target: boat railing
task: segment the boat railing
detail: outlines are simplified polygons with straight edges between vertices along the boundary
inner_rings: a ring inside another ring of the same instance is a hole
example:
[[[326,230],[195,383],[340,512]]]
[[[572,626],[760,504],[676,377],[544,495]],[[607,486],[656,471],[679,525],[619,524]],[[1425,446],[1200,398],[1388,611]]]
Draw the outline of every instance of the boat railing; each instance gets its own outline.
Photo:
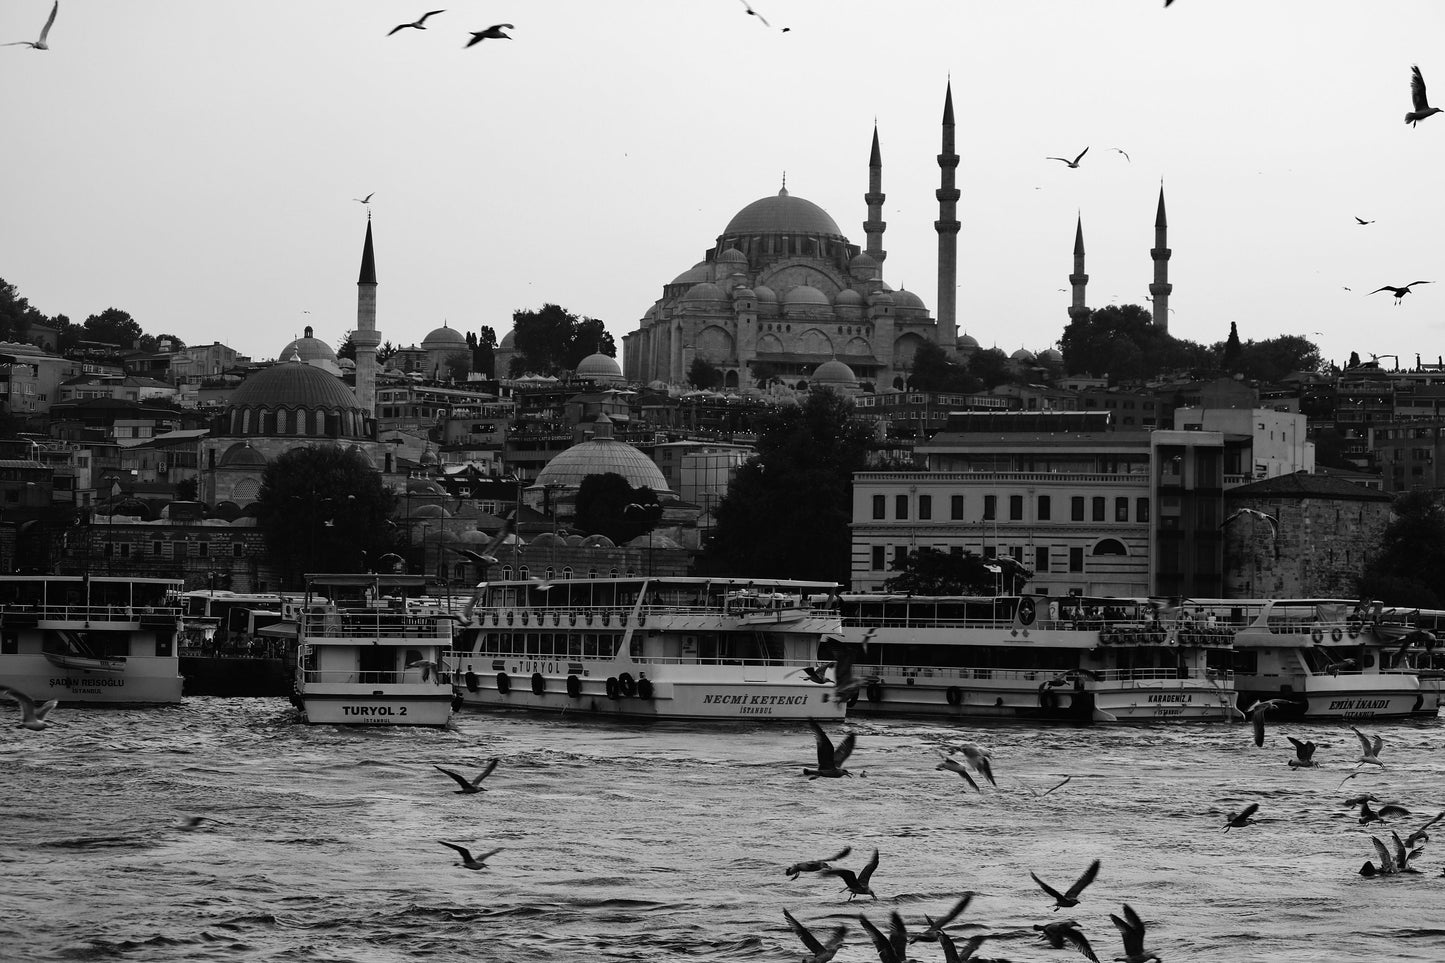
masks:
[[[1221,682],[1233,682],[1233,672],[1226,669],[1210,669],[1200,672],[1190,668],[1164,667],[1142,667],[1126,669],[1079,670],[1075,669],[909,666],[860,664],[853,667],[856,677],[872,675],[967,681],[999,681],[1034,685],[1065,679],[1072,681],[1076,676],[1088,681],[1112,683],[1135,681],[1194,679]]]
[[[380,610],[342,610],[306,614],[300,624],[300,636],[304,638],[349,639],[384,638],[450,639],[452,620],[446,617],[428,616],[412,616],[402,613]]]
[[[421,677],[419,668],[406,670],[301,670],[298,676],[305,684],[337,684],[382,685],[403,683],[418,684],[423,682],[434,683],[439,686],[448,684],[448,673],[444,673],[440,676],[429,675],[425,681]]]
[[[134,606],[114,605],[93,605],[89,606],[69,605],[9,605],[4,608],[7,615],[24,615],[47,621],[134,621],[142,617],[182,618],[181,607],[141,605]]]
[[[837,609],[805,603],[763,608],[750,607],[724,608],[720,604],[645,604],[639,608],[632,605],[523,606],[477,606],[472,615],[477,626],[563,628],[590,626],[627,626],[636,614],[640,625],[657,618],[734,618],[749,622],[760,622],[807,617],[838,617]]]

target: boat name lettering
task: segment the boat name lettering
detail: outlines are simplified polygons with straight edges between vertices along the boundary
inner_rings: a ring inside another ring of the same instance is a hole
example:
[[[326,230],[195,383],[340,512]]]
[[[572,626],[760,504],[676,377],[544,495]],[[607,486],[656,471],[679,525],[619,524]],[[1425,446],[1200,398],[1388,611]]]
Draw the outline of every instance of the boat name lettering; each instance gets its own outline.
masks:
[[[1153,713],[1155,717],[1166,717],[1182,715],[1184,711],[1182,707],[1172,708],[1159,707],[1155,709]]]
[[[50,678],[49,683],[50,687],[76,687],[87,686],[92,687],[96,686],[123,687],[125,683],[125,679],[105,678]]]
[[[1353,699],[1342,699],[1329,702],[1328,711],[1347,710],[1376,710],[1388,708],[1389,700],[1381,699],[1375,700]]]
[[[1174,693],[1159,693],[1149,695],[1148,701],[1152,703],[1175,703],[1192,702],[1192,694]]]
[[[749,695],[745,694],[729,695],[710,694],[703,697],[703,704],[758,706],[785,705],[802,705],[807,703],[809,697],[805,695]]]
[[[407,706],[396,707],[386,706],[342,706],[343,714],[351,716],[375,716],[386,715],[407,716]]]

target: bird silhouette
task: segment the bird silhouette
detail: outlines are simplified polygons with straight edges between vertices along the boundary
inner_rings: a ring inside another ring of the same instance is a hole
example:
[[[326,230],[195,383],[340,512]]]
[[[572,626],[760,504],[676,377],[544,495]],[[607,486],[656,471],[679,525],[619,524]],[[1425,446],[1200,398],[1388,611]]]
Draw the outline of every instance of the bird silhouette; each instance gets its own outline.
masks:
[[[816,770],[804,768],[803,773],[811,780],[821,777],[826,778],[838,778],[851,775],[843,766],[853,751],[857,736],[853,733],[846,734],[835,750],[833,743],[815,720],[809,719],[808,722],[814,734],[816,745],[818,766]]]
[[[480,784],[493,772],[499,762],[498,758],[492,758],[487,764],[481,773],[473,779],[469,780],[460,773],[434,764],[434,768],[447,775],[457,782],[460,787],[455,794],[474,794],[486,791]]]
[[[400,24],[396,26],[388,32],[387,36],[390,36],[404,29],[411,28],[422,30],[426,30],[425,21],[431,16],[444,12],[444,10],[433,10],[425,13],[417,20],[412,22]]]
[[[513,531],[516,515],[515,509],[506,516],[496,534],[480,552],[448,546],[451,550],[477,564],[482,567],[484,578],[486,568],[498,563],[497,553]]]
[[[464,49],[468,48],[481,42],[486,39],[513,39],[502,30],[506,29],[516,29],[512,24],[504,23],[490,26],[486,30],[471,32],[471,39],[464,45]]]
[[[1047,789],[1040,790],[1026,782],[1019,783],[1034,796],[1040,798],[1048,795],[1068,784],[1071,780],[1072,776],[1065,776],[1062,780],[1056,783]]]
[[[1072,160],[1061,157],[1046,157],[1046,159],[1052,159],[1064,162],[1069,169],[1077,169],[1082,159],[1090,148],[1086,147],[1083,151]]]
[[[1412,66],[1411,93],[1414,110],[1405,115],[1405,122],[1412,126],[1434,114],[1440,112],[1441,108],[1431,107],[1428,103],[1425,82],[1418,66]]]
[[[1054,910],[1076,906],[1080,901],[1079,897],[1083,890],[1092,883],[1098,874],[1101,864],[1101,860],[1095,859],[1083,873],[1066,892],[1061,893],[1043,881],[1031,871],[1030,875],[1036,884],[1055,900]]]
[[[991,766],[991,754],[972,743],[964,743],[959,748],[972,768],[977,772],[981,774],[993,785],[997,785]]]
[[[791,865],[785,870],[785,874],[794,879],[802,872],[821,872],[829,868],[831,863],[846,858],[851,852],[851,846],[845,846],[842,850],[833,856],[823,860],[815,860],[801,861]]]
[[[1110,917],[1120,932],[1124,947],[1125,955],[1115,959],[1128,963],[1161,963],[1161,956],[1144,948],[1145,925],[1137,914],[1128,904],[1123,904],[1124,919],[1110,913]]]
[[[1379,293],[1383,291],[1391,291],[1396,299],[1395,303],[1398,305],[1400,301],[1406,294],[1410,293],[1410,289],[1415,285],[1433,283],[1430,281],[1422,281],[1418,280],[1400,287],[1386,285],[1376,289],[1368,294]]]
[[[770,27],[769,22],[760,14],[745,0],[740,0],[743,4],[748,15],[756,17],[765,27]]]
[[[957,900],[947,913],[936,919],[925,913],[924,916],[927,926],[923,931],[908,937],[908,943],[923,942],[937,942],[948,926],[953,924],[954,920],[966,910],[975,895],[971,890]],[[959,924],[963,925],[976,926],[976,924]]]
[[[1227,833],[1232,828],[1242,828],[1255,823],[1254,815],[1259,809],[1259,803],[1251,803],[1238,812],[1230,812],[1222,831]]]
[[[58,11],[58,0],[56,0],[47,20],[41,31],[38,40],[34,42],[27,41],[11,42],[2,45],[24,45],[37,50],[48,50],[48,34],[55,21]]]
[[[375,192],[371,192],[364,198],[354,198],[355,201],[364,205],[368,205]]]
[[[1365,220],[1355,216],[1357,223],[1362,226],[1372,224],[1376,221],[1372,220]]]
[[[1037,923],[1032,927],[1040,932],[1040,936],[1056,949],[1070,947],[1094,963],[1099,963],[1098,958],[1075,920],[1064,920],[1041,925]]]
[[[1126,161],[1132,162],[1129,154],[1122,149],[1116,147],[1114,148],[1110,148],[1111,151],[1117,152],[1123,155],[1126,159]]]
[[[33,731],[40,731],[52,724],[47,719],[48,714],[58,706],[58,700],[51,700],[39,705],[30,696],[19,690],[6,685],[0,685],[0,695],[17,703],[21,713],[21,719],[16,726]]]
[[[846,890],[850,892],[849,901],[859,895],[868,895],[877,900],[876,894],[871,890],[870,880],[879,863],[879,851],[875,848],[872,856],[860,872],[855,875],[853,871],[841,868],[830,867],[822,871],[824,875],[836,876],[843,882]]]
[[[1361,744],[1362,754],[1356,765],[1372,764],[1383,768],[1383,763],[1379,760],[1379,755],[1383,748],[1383,742],[1382,737],[1375,735],[1372,739],[1361,732],[1358,728],[1351,726],[1351,730],[1355,733]]]
[[[848,927],[841,924],[833,928],[831,935],[826,940],[820,940],[809,930],[791,915],[785,908],[783,914],[791,929],[812,955],[804,957],[804,963],[829,963],[837,953],[846,935]]]
[[[458,852],[462,859],[457,865],[473,871],[480,870],[486,867],[486,860],[501,851],[500,847],[474,857],[468,849],[459,845],[441,840],[437,840],[440,844],[448,847]]]
[[[868,933],[873,942],[881,963],[904,963],[907,959],[907,936],[906,929],[900,914],[895,910],[890,915],[889,933],[886,937],[865,915],[860,914],[859,921]]]
[[[1411,814],[1408,809],[1395,803],[1386,803],[1376,810],[1370,808],[1368,799],[1360,801],[1360,814],[1357,821],[1361,825],[1368,825],[1373,822],[1386,820]]]
[[[967,766],[951,758],[944,758],[935,768],[938,770],[946,770],[957,773],[972,787],[977,791],[982,792],[977,783],[973,778]]]
[[[1317,747],[1313,741],[1302,741],[1290,735],[1288,739],[1295,748],[1296,754],[1288,763],[1291,768],[1302,768],[1317,767],[1317,763],[1312,760]]]

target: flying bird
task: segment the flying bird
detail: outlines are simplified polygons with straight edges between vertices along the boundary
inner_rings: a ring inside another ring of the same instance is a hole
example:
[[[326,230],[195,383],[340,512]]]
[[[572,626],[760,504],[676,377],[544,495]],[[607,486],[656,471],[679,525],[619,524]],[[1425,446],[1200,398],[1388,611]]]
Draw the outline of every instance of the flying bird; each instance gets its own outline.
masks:
[[[1145,949],[1144,945],[1145,925],[1137,914],[1127,903],[1123,905],[1124,919],[1110,913],[1111,919],[1119,930],[1123,941],[1125,955],[1115,959],[1128,963],[1161,963],[1162,958],[1155,952]]]
[[[1239,812],[1230,812],[1222,831],[1227,833],[1230,828],[1242,828],[1255,823],[1254,815],[1259,809],[1258,802],[1247,805]]]
[[[436,841],[458,852],[461,857],[461,862],[454,864],[473,871],[480,870],[486,867],[486,860],[502,850],[499,848],[493,849],[474,858],[468,849],[459,845],[441,840]]]
[[[968,768],[963,764],[951,758],[944,758],[935,768],[938,770],[946,770],[957,773],[973,788],[977,791],[981,792],[977,783],[973,778]]]
[[[39,705],[28,695],[19,690],[6,685],[0,685],[0,696],[18,703],[22,718],[16,725],[27,730],[40,731],[52,724],[47,718],[48,714],[58,706],[58,700],[51,700]]]
[[[1315,767],[1319,765],[1312,759],[1317,747],[1313,741],[1301,741],[1290,735],[1288,738],[1295,748],[1296,754],[1288,763],[1291,768],[1304,768]]]
[[[1065,920],[1042,925],[1036,924],[1032,927],[1055,949],[1071,947],[1093,963],[1100,963],[1098,958],[1075,920]]]
[[[1405,115],[1405,122],[1412,126],[1434,114],[1440,112],[1441,108],[1432,107],[1428,104],[1426,88],[1423,78],[1418,66],[1412,66],[1411,93],[1414,110]]]
[[[1355,216],[1357,223],[1362,226],[1372,224],[1376,221],[1372,220],[1365,220]]]
[[[506,29],[516,29],[512,24],[504,23],[490,26],[485,31],[471,32],[471,39],[464,45],[465,49],[477,44],[486,39],[513,39],[502,30]]]
[[[1083,890],[1093,882],[1099,872],[1101,861],[1096,858],[1084,872],[1065,893],[1060,893],[1043,881],[1031,871],[1030,875],[1036,884],[1055,900],[1054,910],[1076,906],[1080,901],[1079,897]]]
[[[422,30],[426,30],[425,21],[431,16],[444,12],[444,10],[433,10],[425,13],[417,20],[413,22],[400,24],[394,27],[386,36],[390,36],[404,29],[411,28]]]
[[[1083,151],[1072,160],[1061,157],[1046,157],[1046,159],[1053,159],[1065,163],[1068,168],[1077,169],[1080,162],[1089,149],[1087,146]]]
[[[981,774],[992,784],[996,786],[997,784],[991,769],[991,754],[972,743],[964,743],[959,748],[972,768]]]
[[[1122,149],[1116,147],[1114,148],[1110,148],[1111,151],[1117,152],[1123,155],[1126,159],[1126,161],[1132,162],[1129,154]]]
[[[770,27],[769,23],[762,15],[757,13],[746,0],[740,0],[743,4],[748,15],[756,17],[765,27]]]
[[[961,949],[955,945],[951,937],[945,932],[939,931],[938,940],[944,955],[944,963],[961,963],[974,958],[974,954],[983,943],[987,937],[982,935],[971,937],[965,940]]]
[[[1381,806],[1378,811],[1370,808],[1368,800],[1361,800],[1360,805],[1360,814],[1358,820],[1359,825],[1367,825],[1376,821],[1383,821],[1400,816],[1411,815],[1410,811],[1404,807],[1394,803],[1387,803]]]
[[[37,41],[33,42],[28,41],[10,42],[2,45],[24,45],[37,50],[48,50],[48,34],[55,21],[58,11],[58,0],[55,0],[52,10],[41,32]]]
[[[889,933],[886,937],[865,915],[860,914],[859,919],[863,927],[868,933],[873,942],[881,963],[904,963],[907,959],[907,936],[906,929],[900,914],[895,910],[890,915]]]
[[[840,778],[851,774],[842,766],[853,751],[856,740],[856,734],[848,733],[835,749],[832,742],[816,721],[809,719],[809,724],[814,734],[816,745],[818,766],[816,770],[804,768],[803,773],[811,780],[821,777],[828,778]]]
[[[1065,776],[1062,780],[1045,790],[1040,790],[1025,782],[1021,783],[1033,796],[1040,798],[1046,796],[1061,788],[1071,781],[1072,776]]]
[[[354,198],[355,201],[364,205],[368,205],[375,192],[371,192],[364,198]]]
[[[794,879],[802,872],[821,872],[829,868],[831,863],[845,858],[851,853],[851,846],[845,846],[841,851],[828,859],[801,861],[790,866],[785,870],[785,874]]]
[[[1417,842],[1422,844],[1429,841],[1429,836],[1426,831],[1433,825],[1445,817],[1445,811],[1442,811],[1423,825],[1418,829],[1407,836],[1404,843],[1408,847],[1413,847]]]
[[[826,939],[821,941],[809,930],[791,915],[785,908],[783,914],[793,932],[808,950],[811,955],[804,958],[804,963],[829,963],[835,956],[842,944],[848,929],[846,925],[839,925],[833,928],[831,935]]]
[[[1370,739],[1356,727],[1350,726],[1351,730],[1357,735],[1362,747],[1362,755],[1356,765],[1372,764],[1383,768],[1383,763],[1378,759],[1383,747],[1383,739],[1377,735]]]
[[[908,937],[908,943],[923,942],[938,942],[939,938],[960,914],[964,912],[976,894],[970,891],[965,893],[953,906],[948,912],[936,919],[924,914],[927,927],[921,932]],[[977,924],[966,924],[972,926]]]
[[[483,771],[473,779],[469,780],[461,774],[452,770],[439,766],[433,765],[436,769],[454,779],[461,788],[457,790],[455,794],[473,794],[487,791],[480,785],[493,771],[499,762],[498,758],[492,758],[487,764]]]
[[[1406,285],[1399,287],[1386,285],[1376,289],[1368,294],[1379,293],[1383,291],[1388,291],[1392,292],[1396,300],[1397,305],[1406,294],[1411,293],[1410,290],[1414,285],[1432,283],[1431,281],[1421,281],[1417,280]]]
[[[491,540],[480,552],[448,546],[450,549],[482,567],[484,576],[487,567],[498,563],[497,553],[512,533],[514,527],[516,514],[515,510],[507,515],[496,534]]]
[[[836,876],[843,882],[846,890],[850,893],[849,902],[857,895],[868,895],[876,900],[877,898],[870,886],[871,877],[879,864],[879,851],[875,848],[871,858],[856,876],[853,871],[841,868],[830,867],[822,871],[824,875]]]
[[[789,676],[797,674],[802,674],[811,682],[821,685],[831,684],[832,680],[828,679],[826,675],[827,670],[833,663],[825,663],[816,667],[809,665],[788,674]]]
[[[437,685],[441,684],[443,677],[441,668],[435,660],[416,660],[405,664],[407,669],[422,668],[422,681],[425,682],[433,678]]]

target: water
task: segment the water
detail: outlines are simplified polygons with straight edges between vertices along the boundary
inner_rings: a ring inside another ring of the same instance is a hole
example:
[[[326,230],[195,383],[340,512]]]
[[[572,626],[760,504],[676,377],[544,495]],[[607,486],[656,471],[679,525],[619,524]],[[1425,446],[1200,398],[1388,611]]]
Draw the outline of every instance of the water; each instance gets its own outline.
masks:
[[[989,924],[982,955],[1025,961],[1082,959],[1035,942],[1032,924],[1075,918],[1106,961],[1122,951],[1109,917],[1128,901],[1149,925],[1147,944],[1169,960],[1445,960],[1445,923],[1439,922],[1445,831],[1417,862],[1422,875],[1364,880],[1356,872],[1374,848],[1342,798],[1366,789],[1415,811],[1394,825],[1403,835],[1443,808],[1440,721],[1364,726],[1384,736],[1386,768],[1340,784],[1359,748],[1345,725],[1278,726],[1257,750],[1249,727],[979,728],[869,720],[844,725],[860,734],[850,768],[862,778],[808,781],[799,772],[813,761],[812,739],[804,726],[687,727],[613,724],[517,715],[460,714],[453,730],[304,727],[284,700],[191,699],[179,707],[143,710],[57,710],[62,725],[39,733],[0,728],[0,932],[6,958],[273,961],[506,960],[799,960],[802,948],[781,919],[783,907],[822,932],[841,921],[852,926],[838,961],[878,959],[856,918],[861,911],[882,928],[895,908],[914,929],[970,889],[979,894],[962,920]],[[783,875],[786,864],[829,856],[846,843],[854,852],[840,864],[858,870],[876,846],[883,853],[872,886],[881,899],[848,901],[834,878]],[[999,786],[974,794],[956,774],[935,770],[939,745],[966,739],[992,749]],[[1078,908],[1056,915],[1028,872],[1064,889],[1098,856],[1104,867]],[[502,759],[483,794],[462,796],[433,763],[475,774],[492,755]],[[438,839],[498,852],[485,871],[464,871]],[[1287,733],[1320,742],[1317,770],[1290,771]],[[1260,824],[1222,833],[1225,814],[1258,800]],[[1068,774],[1073,780],[1053,795],[1036,799],[1023,784],[1044,788]],[[916,944],[910,959],[941,960],[937,945]],[[176,826],[192,814],[216,819],[190,832]]]

